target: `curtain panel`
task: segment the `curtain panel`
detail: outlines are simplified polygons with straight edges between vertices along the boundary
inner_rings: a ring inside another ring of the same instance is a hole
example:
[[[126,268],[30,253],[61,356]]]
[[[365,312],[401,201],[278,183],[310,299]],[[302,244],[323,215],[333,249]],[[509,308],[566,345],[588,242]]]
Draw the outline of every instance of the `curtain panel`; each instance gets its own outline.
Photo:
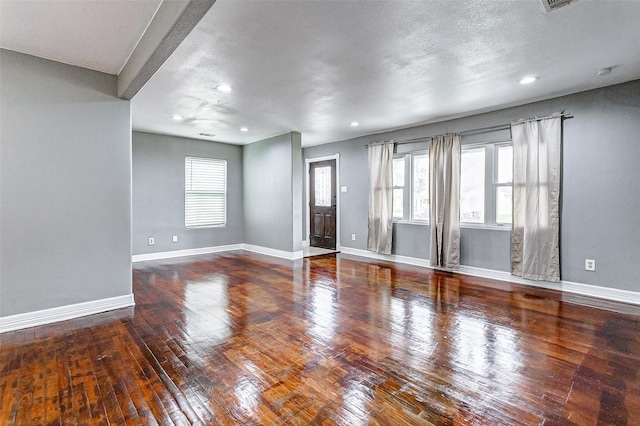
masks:
[[[429,146],[430,178],[429,200],[430,204],[430,234],[431,238],[430,251],[430,262],[431,266],[453,269],[458,269],[460,261],[460,225],[459,218],[461,146],[461,139],[460,134],[448,134],[432,137]]]
[[[391,254],[392,242],[392,218],[393,212],[392,208],[393,196],[393,158],[395,143],[391,141],[377,144],[369,144],[368,150],[369,192],[368,223],[368,229],[367,250],[381,254]]]
[[[512,264],[512,274],[527,279],[560,282],[560,255],[559,250],[560,208],[559,204],[561,171],[561,130],[562,118],[560,112],[545,118],[526,120],[512,123],[511,128],[513,144],[513,219],[511,260]]]

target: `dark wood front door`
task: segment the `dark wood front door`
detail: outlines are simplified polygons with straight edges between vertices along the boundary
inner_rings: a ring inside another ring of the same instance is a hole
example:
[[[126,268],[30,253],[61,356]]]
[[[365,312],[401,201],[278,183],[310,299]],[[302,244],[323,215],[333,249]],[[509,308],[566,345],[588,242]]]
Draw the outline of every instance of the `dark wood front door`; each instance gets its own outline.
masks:
[[[335,250],[336,246],[336,209],[337,205],[336,192],[336,160],[328,160],[310,163],[309,171],[310,175],[309,181],[310,185],[309,191],[310,197],[310,246],[326,248]]]

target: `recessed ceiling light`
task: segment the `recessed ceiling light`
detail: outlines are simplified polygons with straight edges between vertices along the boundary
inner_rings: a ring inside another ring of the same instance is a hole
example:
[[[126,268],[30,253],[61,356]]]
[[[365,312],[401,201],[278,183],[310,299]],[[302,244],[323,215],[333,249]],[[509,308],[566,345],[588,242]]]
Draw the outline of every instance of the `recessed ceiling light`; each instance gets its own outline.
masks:
[[[351,122],[350,125],[351,127],[355,127],[359,126],[359,123],[355,121]]]
[[[184,119],[184,117],[182,115],[176,114],[172,116],[172,119],[178,121],[180,121]]]
[[[605,68],[600,69],[597,71],[597,75],[600,76],[607,75],[611,73],[612,69],[611,67],[607,67]]]
[[[231,92],[232,90],[231,86],[230,86],[226,84],[221,84],[216,87],[216,88],[218,91],[225,92]]]
[[[524,85],[533,83],[534,82],[539,78],[536,76],[529,76],[522,78],[519,82],[519,83]]]
[[[240,131],[244,132],[248,132],[249,129],[246,127],[242,127],[241,126]]]

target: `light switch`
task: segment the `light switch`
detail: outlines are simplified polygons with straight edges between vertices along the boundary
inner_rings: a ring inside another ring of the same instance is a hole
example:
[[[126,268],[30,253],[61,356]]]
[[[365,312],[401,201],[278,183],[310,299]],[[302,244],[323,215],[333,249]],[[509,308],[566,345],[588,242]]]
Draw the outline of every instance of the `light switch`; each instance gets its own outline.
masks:
[[[347,191],[347,186],[341,186],[341,191],[342,193],[346,193]]]

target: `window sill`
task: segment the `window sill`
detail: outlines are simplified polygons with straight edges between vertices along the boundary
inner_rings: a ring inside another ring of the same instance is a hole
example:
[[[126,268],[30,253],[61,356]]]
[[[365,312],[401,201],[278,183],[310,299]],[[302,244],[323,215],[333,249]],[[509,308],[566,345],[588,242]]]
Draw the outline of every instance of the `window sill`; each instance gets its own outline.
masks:
[[[509,233],[512,229],[511,225],[489,225],[481,224],[465,223],[461,223],[460,226],[461,228],[476,229],[484,230],[499,231],[509,231]]]
[[[185,227],[186,230],[197,230],[201,229],[218,228],[226,228],[226,224],[221,224],[223,225],[209,225],[197,226]]]
[[[429,222],[425,221],[419,221],[401,220],[394,220],[393,223],[396,224],[409,225],[413,225],[428,226],[429,224]]]

